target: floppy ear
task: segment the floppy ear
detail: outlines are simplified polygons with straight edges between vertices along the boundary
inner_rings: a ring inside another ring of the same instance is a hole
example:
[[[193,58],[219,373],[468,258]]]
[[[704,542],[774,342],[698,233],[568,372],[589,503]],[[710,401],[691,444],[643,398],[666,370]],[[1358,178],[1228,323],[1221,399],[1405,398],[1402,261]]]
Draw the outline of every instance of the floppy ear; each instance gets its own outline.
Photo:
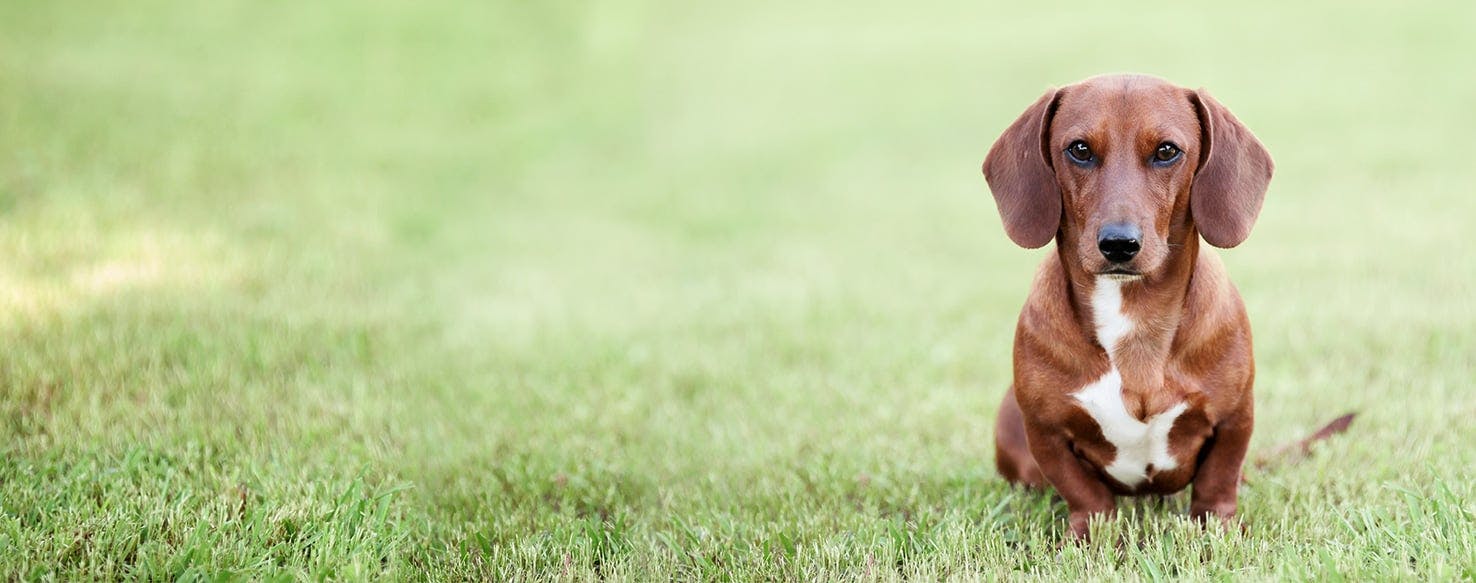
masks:
[[[1052,88],[1030,106],[993,144],[983,164],[983,172],[995,199],[1007,234],[1017,244],[1026,248],[1038,248],[1052,241],[1059,229],[1062,210],[1061,197],[1050,162],[1046,144],[1051,120],[1057,107],[1059,91]]]
[[[1214,246],[1224,248],[1236,247],[1247,238],[1262,206],[1266,191],[1274,170],[1274,164],[1268,152],[1253,134],[1227,109],[1204,90],[1189,93],[1197,111],[1201,126],[1202,140],[1199,166],[1191,190],[1190,207],[1191,215],[1203,239]]]

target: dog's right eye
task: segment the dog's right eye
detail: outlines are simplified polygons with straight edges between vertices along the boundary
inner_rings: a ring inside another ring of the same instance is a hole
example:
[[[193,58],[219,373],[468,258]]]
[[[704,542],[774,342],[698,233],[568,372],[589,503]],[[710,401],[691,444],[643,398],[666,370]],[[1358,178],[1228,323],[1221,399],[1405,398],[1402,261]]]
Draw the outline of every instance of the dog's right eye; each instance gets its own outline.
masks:
[[[1091,162],[1093,158],[1093,154],[1090,148],[1084,141],[1076,140],[1069,144],[1065,151],[1070,158],[1079,163],[1086,163]]]

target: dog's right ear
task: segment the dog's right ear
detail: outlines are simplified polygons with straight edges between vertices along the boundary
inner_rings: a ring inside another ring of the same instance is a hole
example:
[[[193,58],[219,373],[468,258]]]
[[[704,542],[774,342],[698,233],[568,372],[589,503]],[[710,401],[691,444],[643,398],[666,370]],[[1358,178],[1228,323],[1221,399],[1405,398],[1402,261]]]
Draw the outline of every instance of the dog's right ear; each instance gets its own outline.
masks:
[[[1050,125],[1059,101],[1059,89],[1050,89],[1030,106],[994,143],[983,164],[983,172],[995,199],[1007,234],[1017,244],[1026,248],[1038,248],[1052,241],[1060,228],[1062,208],[1061,197],[1047,151]]]

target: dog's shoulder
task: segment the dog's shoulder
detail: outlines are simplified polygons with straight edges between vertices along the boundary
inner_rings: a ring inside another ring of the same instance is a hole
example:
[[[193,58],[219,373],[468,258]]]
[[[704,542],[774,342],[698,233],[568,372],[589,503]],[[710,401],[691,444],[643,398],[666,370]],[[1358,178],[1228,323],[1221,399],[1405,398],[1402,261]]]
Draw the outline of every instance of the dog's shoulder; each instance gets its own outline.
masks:
[[[1203,350],[1212,349],[1222,352],[1231,347],[1249,344],[1249,323],[1244,304],[1223,263],[1215,251],[1206,246],[1201,247],[1185,298],[1183,316],[1174,341],[1175,353],[1192,354]]]
[[[1037,271],[1019,318],[1014,349],[1017,374],[1045,381],[1059,381],[1100,372],[1096,370],[1104,365],[1105,360],[1080,322],[1081,315],[1073,304],[1070,279],[1057,254],[1050,254],[1041,264]],[[1035,384],[1018,378],[1021,393],[1030,393]],[[1038,384],[1055,386],[1058,382],[1045,382]]]
[[[1070,287],[1071,283],[1065,268],[1057,254],[1051,252],[1038,266],[1022,309],[1019,324],[1021,329],[1046,334],[1057,332],[1074,322],[1075,311],[1071,304]]]

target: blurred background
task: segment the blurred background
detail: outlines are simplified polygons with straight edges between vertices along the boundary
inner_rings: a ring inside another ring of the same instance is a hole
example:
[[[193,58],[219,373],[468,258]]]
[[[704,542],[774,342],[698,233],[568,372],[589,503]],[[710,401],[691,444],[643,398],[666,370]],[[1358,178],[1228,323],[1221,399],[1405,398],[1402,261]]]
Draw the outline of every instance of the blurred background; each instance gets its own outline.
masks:
[[[992,473],[992,415],[1008,382],[1014,319],[1042,250],[1015,249],[1004,235],[978,166],[996,135],[1047,88],[1106,72],[1144,72],[1211,91],[1268,145],[1279,169],[1249,243],[1222,254],[1250,309],[1259,352],[1257,448],[1288,440],[1350,408],[1365,414],[1337,451],[1248,494],[1251,517],[1308,546],[1221,556],[1272,571],[1332,535],[1300,530],[1288,516],[1332,511],[1288,493],[1333,488],[1341,499],[1375,498],[1387,482],[1417,489],[1472,465],[1476,265],[1470,257],[1476,167],[1463,156],[1476,127],[1471,3],[1398,3],[1072,4],[756,2],[58,2],[0,2],[0,447],[0,546],[7,568],[105,575],[212,566],[244,572],[374,573],[383,568],[448,576],[623,565],[633,573],[709,568],[692,556],[718,557],[733,565],[860,564],[873,553],[911,553],[904,525],[939,524],[933,548],[969,548],[980,568],[1024,569],[1048,551],[1058,507],[1010,493]],[[1388,542],[1363,532],[1336,547],[1353,561]]]

